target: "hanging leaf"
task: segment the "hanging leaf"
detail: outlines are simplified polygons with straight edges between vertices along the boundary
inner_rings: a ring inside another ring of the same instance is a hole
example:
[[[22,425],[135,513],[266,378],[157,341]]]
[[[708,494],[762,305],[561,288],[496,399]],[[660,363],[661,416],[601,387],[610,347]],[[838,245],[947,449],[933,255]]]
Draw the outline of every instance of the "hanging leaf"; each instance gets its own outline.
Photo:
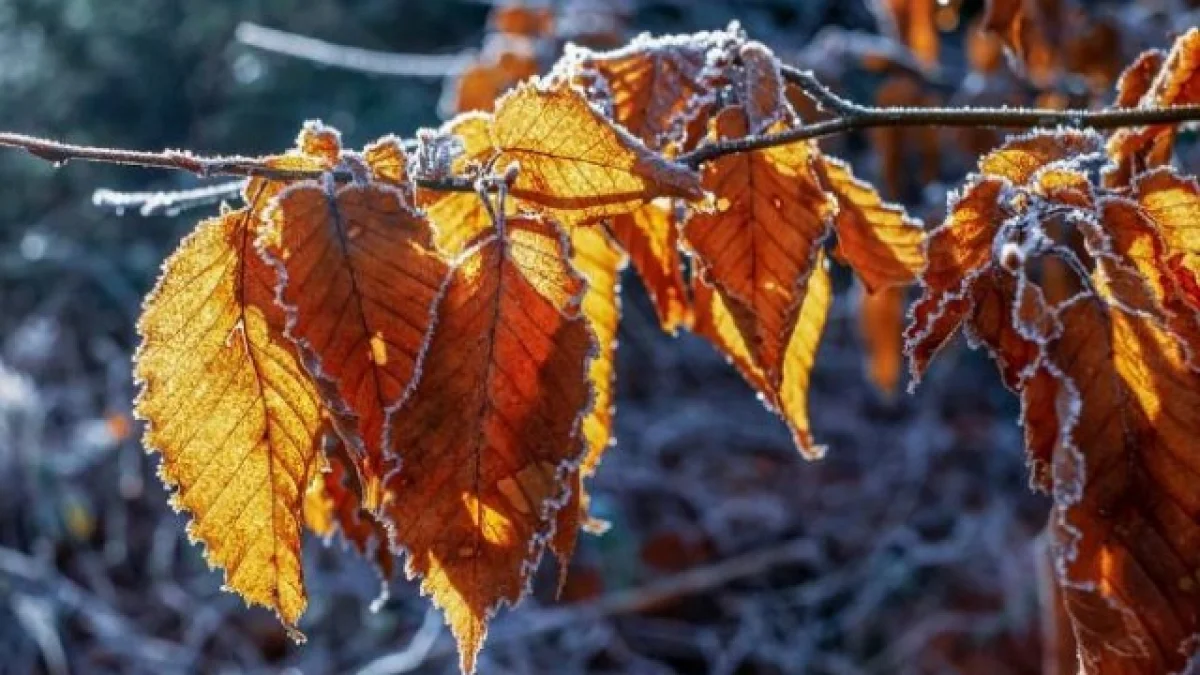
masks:
[[[283,334],[285,318],[274,302],[276,273],[254,253],[254,228],[263,187],[260,183],[248,207],[202,222],[163,266],[163,273],[147,300],[137,330],[143,339],[135,358],[135,378],[142,387],[134,411],[147,422],[145,445],[162,455],[160,477],[173,489],[172,506],[191,512],[188,535],[206,545],[208,562],[225,570],[225,583],[249,602],[273,609],[296,640],[304,637],[294,629],[307,604],[300,554],[303,496],[317,465],[316,433],[321,420],[317,394]]]
[[[617,216],[612,219],[609,228],[614,238],[627,253],[653,304],[663,331],[673,335],[681,328],[688,326],[691,320],[691,309],[686,284],[683,277],[683,261],[679,246],[679,231],[674,203],[660,200],[648,204],[631,213]]]
[[[279,196],[261,234],[261,249],[284,280],[279,296],[290,317],[289,334],[313,363],[318,377],[332,384],[326,403],[333,411],[353,417],[353,427],[346,439],[363,488],[363,507],[374,512],[382,500],[382,479],[393,466],[387,452],[392,413],[414,381],[448,271],[434,248],[429,223],[405,204],[400,192],[384,186],[351,184],[339,187],[308,182],[293,186]]]
[[[703,174],[704,187],[713,193],[717,205],[713,212],[696,211],[684,226],[684,238],[705,280],[745,308],[736,314],[753,362],[773,389],[781,383],[784,349],[795,325],[807,278],[835,207],[818,182],[811,168],[817,150],[810,144],[798,143],[752,152],[726,156],[706,165]],[[747,132],[747,116],[738,108],[727,108],[713,121],[712,139],[740,138]]]
[[[589,412],[582,422],[581,428],[586,444],[586,452],[582,464],[568,480],[572,487],[570,502],[559,511],[554,538],[551,543],[564,574],[559,580],[565,581],[565,570],[573,554],[579,530],[588,520],[589,503],[582,481],[594,474],[605,452],[613,442],[613,422],[615,411],[615,363],[620,312],[620,272],[627,263],[627,258],[608,238],[601,228],[577,227],[572,234],[572,265],[585,279],[587,288],[582,301],[582,312],[596,341],[596,351],[589,365],[588,378],[592,384],[593,396]]]
[[[1164,107],[1200,104],[1200,28],[1193,28],[1178,38],[1145,92],[1137,103],[1139,107]],[[1108,150],[1114,165],[1106,170],[1105,183],[1111,187],[1128,185],[1139,172],[1169,163],[1174,144],[1177,125],[1151,125],[1116,130],[1109,139]],[[1123,77],[1121,97],[1126,100],[1143,87],[1145,70],[1155,62],[1154,56],[1147,56],[1135,64],[1135,70]]]
[[[694,279],[695,324],[692,331],[713,343],[736,366],[748,383],[758,390],[766,404],[780,415],[788,426],[797,446],[805,457],[815,459],[824,456],[825,448],[817,444],[812,435],[808,412],[809,385],[817,351],[832,301],[832,287],[823,252],[818,251],[798,305],[797,317],[786,343],[781,366],[781,378],[775,383],[758,364],[743,326],[750,322],[750,310],[739,300],[717,287],[711,286],[700,278]]]
[[[700,199],[702,193],[695,173],[658,155],[608,120],[589,104],[577,88],[559,82],[546,88],[531,84],[522,85],[498,102],[492,129],[492,141],[498,152],[493,164],[501,170],[515,163],[520,167],[511,189],[512,195],[560,217],[570,224],[627,213],[660,196]]]
[[[833,222],[837,237],[836,257],[851,267],[871,292],[893,286],[913,284],[924,264],[922,249],[923,233],[920,223],[908,217],[902,207],[884,202],[877,191],[869,185],[856,179],[849,166],[833,158],[823,157],[813,164],[821,184],[837,201],[837,213]]]
[[[555,513],[569,498],[567,478],[576,471],[587,450],[582,425],[593,395],[587,372],[596,345],[580,305],[586,285],[568,265],[569,245],[554,224],[540,219],[511,218],[495,234],[468,250],[455,270],[440,307],[438,325],[429,344],[420,381],[398,407],[392,443],[402,465],[389,482],[388,512],[395,549],[407,551],[409,577],[422,577],[421,587],[443,611],[459,645],[463,671],[472,673],[490,615],[503,603],[514,604],[522,597],[554,523]]]

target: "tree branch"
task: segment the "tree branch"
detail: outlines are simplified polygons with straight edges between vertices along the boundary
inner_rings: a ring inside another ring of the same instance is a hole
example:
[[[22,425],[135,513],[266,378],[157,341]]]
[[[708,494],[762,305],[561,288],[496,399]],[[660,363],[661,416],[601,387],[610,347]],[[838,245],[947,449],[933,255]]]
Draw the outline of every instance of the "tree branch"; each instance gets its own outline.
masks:
[[[1104,129],[1200,121],[1200,105],[1159,108],[1129,108],[1105,110],[1063,110],[1011,108],[883,108],[860,105],[842,98],[819,81],[811,72],[784,66],[783,73],[786,80],[798,86],[837,118],[801,125],[783,132],[709,143],[679,157],[675,161],[693,168],[727,155],[747,152],[864,129],[886,127],[936,127],[1025,128],[1063,126],[1077,128]],[[184,171],[203,177],[218,176],[260,177],[283,181],[319,178],[324,171],[284,169],[269,165],[266,158],[235,156],[202,157],[187,151],[167,150],[160,152],[135,151],[69,144],[21,134],[0,132],[0,145],[23,149],[35,156],[60,165],[72,160],[128,165]],[[432,179],[417,177],[416,184],[428,190],[474,192],[474,181],[460,177]],[[334,176],[340,181],[353,180],[349,172],[337,171]]]

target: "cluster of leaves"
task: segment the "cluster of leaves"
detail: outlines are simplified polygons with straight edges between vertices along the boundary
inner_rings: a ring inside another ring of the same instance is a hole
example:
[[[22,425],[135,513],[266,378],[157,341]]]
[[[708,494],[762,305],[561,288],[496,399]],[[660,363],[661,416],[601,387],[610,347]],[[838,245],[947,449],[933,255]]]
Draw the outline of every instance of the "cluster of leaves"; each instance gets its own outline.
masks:
[[[805,142],[723,157],[696,171],[669,159],[700,144],[785,129],[796,123],[774,55],[734,30],[679,38],[641,39],[614,53],[572,50],[546,78],[523,84],[497,102],[494,113],[465,114],[407,144],[389,136],[356,153],[344,150],[335,131],[316,124],[305,127],[294,150],[268,161],[275,168],[325,171],[325,179],[293,182],[253,179],[244,190],[245,205],[202,223],[169,260],[142,316],[136,374],[143,387],[136,411],[148,422],[147,445],[163,454],[162,477],[176,489],[174,504],[193,513],[190,533],[207,545],[210,562],[225,569],[228,585],[294,626],[306,606],[298,543],[305,525],[321,534],[337,529],[388,572],[393,551],[445,612],[462,649],[464,670],[471,670],[490,614],[503,602],[518,602],[545,547],[567,561],[581,527],[591,527],[582,480],[594,470],[610,440],[618,273],[628,260],[640,274],[669,333],[688,327],[716,343],[790,425],[802,450],[818,455],[806,418],[807,381],[832,293],[822,245],[837,231],[836,255],[850,263],[873,289],[912,281],[921,263],[919,228],[852,176],[849,168]],[[457,191],[422,187],[449,178],[472,181],[476,189]],[[691,253],[692,272],[685,274],[683,249]]]
[[[915,378],[959,328],[994,354],[1006,383],[1021,395],[1035,484],[1056,495],[1055,542],[1066,604],[1085,662],[1099,672],[1150,672],[1181,666],[1200,622],[1194,547],[1198,498],[1186,486],[1200,301],[1190,226],[1200,218],[1196,183],[1168,168],[1174,129],[1154,126],[1102,136],[1076,131],[1034,133],[986,156],[940,226],[926,237],[919,225],[809,140],[715,155],[697,169],[679,160],[695,149],[795,129],[814,101],[784,78],[774,53],[734,28],[682,37],[642,38],[607,53],[572,46],[544,78],[533,77],[534,61],[497,58],[479,89],[499,93],[512,80],[526,79],[481,112],[468,112],[407,142],[389,135],[356,152],[343,148],[337,132],[316,122],[305,126],[293,150],[264,160],[272,169],[320,174],[315,180],[253,178],[239,206],[201,223],[168,260],[139,322],[137,414],[147,421],[146,445],[162,454],[161,476],[231,590],[276,612],[293,633],[307,603],[299,550],[303,531],[342,536],[390,577],[395,557],[443,611],[459,644],[463,671],[472,671],[492,613],[522,598],[547,547],[565,567],[581,530],[597,532],[584,483],[610,444],[620,271],[630,265],[649,293],[664,332],[690,330],[712,342],[783,419],[806,457],[823,454],[808,425],[808,382],[832,297],[828,257],[847,264],[872,298],[865,310],[898,320],[904,287],[919,279],[924,289],[905,336]],[[1147,53],[1121,81],[1118,106],[1200,103],[1200,31],[1191,31],[1167,55]],[[516,13],[495,25],[508,38],[544,36],[547,17]],[[878,363],[877,382],[895,383],[899,363]],[[904,34],[924,35],[913,17]],[[887,343],[898,329],[873,333]]]
[[[1190,662],[1200,630],[1200,604],[1196,602],[1197,538],[1200,534],[1195,437],[1200,428],[1200,396],[1197,230],[1200,225],[1200,184],[1168,165],[1175,132],[1168,126],[1117,131],[1107,139],[1095,133],[1066,130],[1038,132],[1011,140],[980,160],[979,169],[951,201],[946,222],[928,234],[922,296],[913,307],[906,337],[914,378],[919,379],[938,350],[959,330],[991,354],[1006,385],[1019,395],[1033,485],[1055,499],[1049,530],[1059,584],[1077,653],[1086,673],[1178,673]],[[1169,54],[1147,52],[1120,78],[1117,101],[1120,106],[1173,105],[1200,101],[1200,30],[1183,35]]]

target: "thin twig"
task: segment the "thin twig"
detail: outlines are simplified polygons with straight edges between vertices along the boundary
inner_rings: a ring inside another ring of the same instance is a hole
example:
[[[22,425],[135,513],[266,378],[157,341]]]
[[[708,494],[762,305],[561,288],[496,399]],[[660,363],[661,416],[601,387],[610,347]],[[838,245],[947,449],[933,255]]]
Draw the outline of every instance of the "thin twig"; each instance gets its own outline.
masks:
[[[799,126],[780,133],[734,139],[710,143],[677,158],[678,162],[694,168],[725,155],[747,152],[864,129],[888,127],[961,127],[984,128],[1028,128],[1061,126],[1101,130],[1161,124],[1176,124],[1200,120],[1200,106],[1194,105],[1159,108],[1126,108],[1106,110],[1062,110],[1011,108],[877,108],[854,105],[855,111],[837,118]]]
[[[475,58],[473,51],[441,55],[411,54],[370,50],[331,43],[305,36],[270,28],[249,22],[238,24],[235,35],[239,42],[262,50],[289,56],[327,66],[380,75],[402,77],[440,79],[458,72]]]
[[[97,189],[93,194],[92,201],[94,206],[115,210],[119,215],[128,209],[137,209],[142,217],[160,214],[177,215],[183,211],[209,205],[235,197],[240,193],[246,184],[245,179],[236,181],[176,191],[150,191],[124,192],[107,189]]]

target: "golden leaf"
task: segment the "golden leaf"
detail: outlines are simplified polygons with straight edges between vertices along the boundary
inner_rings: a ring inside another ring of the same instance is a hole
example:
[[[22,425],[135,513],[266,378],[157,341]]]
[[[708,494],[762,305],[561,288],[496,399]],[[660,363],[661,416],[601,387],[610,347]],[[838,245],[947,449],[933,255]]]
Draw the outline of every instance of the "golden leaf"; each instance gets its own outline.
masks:
[[[673,335],[691,323],[691,309],[686,285],[683,276],[683,262],[679,247],[679,232],[672,203],[654,201],[631,213],[617,216],[610,221],[609,228],[614,238],[627,253],[652,302],[663,330]]]
[[[189,536],[206,544],[208,562],[225,570],[226,584],[250,602],[273,609],[296,638],[303,638],[294,628],[307,604],[300,555],[303,496],[317,465],[316,433],[320,423],[320,405],[314,388],[283,334],[284,315],[274,303],[276,276],[252,248],[261,186],[251,206],[202,222],[165,263],[162,276],[147,300],[137,329],[142,338],[135,360],[135,376],[141,387],[135,413],[147,422],[145,446],[162,454],[160,477],[173,489],[172,506],[192,512]]]
[[[426,189],[418,187],[416,191],[416,201],[425,211],[434,228],[436,246],[449,258],[456,257],[468,248],[472,242],[492,229],[491,218],[481,197],[477,193]],[[469,112],[447,122],[440,131],[441,135],[454,137],[460,145],[460,151],[449,167],[454,175],[474,178],[495,153],[490,136],[491,116]]]
[[[614,125],[590,105],[579,91],[568,84],[559,83],[546,88],[533,84],[521,85],[498,102],[492,129],[493,144],[499,152],[493,163],[501,172],[514,163],[520,167],[511,189],[512,195],[561,218],[568,225],[630,212],[654,198],[665,196],[699,199],[702,195],[697,174],[685,167],[666,160]]]
[[[297,341],[306,357],[314,360],[317,374],[330,383],[325,402],[336,413],[345,413],[353,419],[349,430],[339,428],[351,445],[351,454],[363,488],[363,507],[373,512],[380,506],[382,479],[392,466],[387,453],[391,413],[414,380],[448,270],[434,249],[429,223],[406,205],[399,191],[379,184],[334,186],[306,182],[282,192],[269,213],[259,239],[262,250],[279,271],[283,282],[280,297],[292,321],[288,335]]]
[[[459,645],[463,671],[472,672],[490,615],[502,604],[521,599],[555,521],[555,513],[568,498],[566,478],[579,467],[586,449],[580,426],[593,397],[587,371],[596,346],[579,304],[586,285],[567,265],[569,245],[552,222],[512,217],[497,234],[468,250],[457,266],[440,307],[438,325],[429,345],[420,382],[396,412],[393,445],[402,466],[388,483],[393,546],[408,552],[407,573],[422,578],[421,588],[442,608]]]
[[[564,571],[574,551],[578,531],[587,518],[589,503],[581,480],[593,475],[613,439],[612,427],[615,409],[615,362],[620,311],[620,272],[627,263],[627,258],[608,238],[602,229],[597,227],[576,227],[572,234],[572,265],[587,281],[587,290],[582,301],[582,310],[596,342],[596,351],[590,363],[588,377],[594,390],[590,410],[582,422],[581,430],[586,441],[586,454],[580,467],[569,480],[572,485],[571,501],[558,511],[558,521],[551,545]]]
[[[913,283],[924,265],[922,248],[923,232],[920,223],[908,217],[903,207],[885,203],[870,185],[855,178],[849,166],[835,159],[823,157],[813,164],[822,186],[837,199],[838,209],[834,222],[838,243],[834,254],[852,268],[870,291]]]

